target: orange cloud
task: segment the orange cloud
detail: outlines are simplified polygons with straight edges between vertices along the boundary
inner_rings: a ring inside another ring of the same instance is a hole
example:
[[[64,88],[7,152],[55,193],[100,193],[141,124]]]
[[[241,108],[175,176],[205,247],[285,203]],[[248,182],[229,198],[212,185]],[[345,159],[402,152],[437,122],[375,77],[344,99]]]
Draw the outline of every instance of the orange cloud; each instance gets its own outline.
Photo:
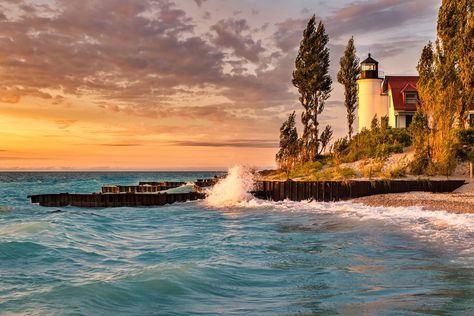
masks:
[[[20,100],[20,96],[16,94],[6,91],[0,91],[0,102],[14,104],[19,102]]]

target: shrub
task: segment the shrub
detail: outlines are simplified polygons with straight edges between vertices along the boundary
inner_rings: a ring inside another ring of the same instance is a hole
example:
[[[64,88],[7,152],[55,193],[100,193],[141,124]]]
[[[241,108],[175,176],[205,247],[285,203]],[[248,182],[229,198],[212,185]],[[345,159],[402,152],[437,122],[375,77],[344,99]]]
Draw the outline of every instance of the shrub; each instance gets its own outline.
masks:
[[[343,139],[336,141],[333,147],[333,155],[343,162],[353,162],[362,159],[374,158],[383,159],[389,156],[390,154],[403,152],[403,148],[411,145],[411,139],[407,129],[395,129],[388,127],[384,123],[383,128],[376,127],[372,130],[363,130],[350,141],[346,144]]]
[[[425,152],[416,152],[414,156],[414,159],[409,163],[408,168],[410,172],[416,175],[420,175],[425,174],[428,169],[430,162],[428,151],[423,151]]]

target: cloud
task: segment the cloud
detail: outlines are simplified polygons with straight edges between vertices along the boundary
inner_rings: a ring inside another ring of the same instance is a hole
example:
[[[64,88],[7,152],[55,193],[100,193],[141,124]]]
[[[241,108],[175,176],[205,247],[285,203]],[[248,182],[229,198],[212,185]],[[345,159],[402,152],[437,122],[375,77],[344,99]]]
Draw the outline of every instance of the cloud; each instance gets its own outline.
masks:
[[[439,4],[437,1],[427,0],[378,0],[374,1],[355,1],[336,11],[332,16],[328,17],[325,21],[330,36],[337,38],[343,35],[353,35],[362,32],[380,31],[395,28],[401,28],[409,22],[414,22],[419,23],[424,20],[428,19],[432,20],[438,10]]]
[[[142,146],[142,144],[136,143],[106,143],[102,144],[99,144],[99,146],[116,147],[131,147]]]
[[[111,116],[134,116],[156,119],[157,125],[168,119],[168,124],[184,123],[186,130],[206,134],[224,134],[232,132],[235,137],[246,137],[253,129],[269,134],[278,132],[278,128],[288,111],[299,108],[296,90],[291,83],[297,49],[308,18],[287,18],[283,15],[271,20],[265,20],[266,13],[257,14],[257,9],[250,8],[245,19],[233,17],[231,12],[236,8],[229,8],[226,16],[208,5],[213,17],[220,15],[220,20],[198,24],[204,12],[195,8],[201,6],[206,0],[184,1],[179,6],[170,0],[125,1],[121,0],[93,0],[77,1],[59,0],[40,5],[33,5],[31,1],[17,0],[7,5],[0,3],[0,22],[0,102],[19,103],[22,97],[29,96],[41,98],[59,107],[73,104],[67,99],[82,100],[81,106],[99,106]],[[435,16],[436,5],[427,0],[411,1],[378,0],[348,3],[324,19],[331,39],[331,73],[334,77],[345,45],[338,45],[340,38],[354,34],[357,42],[357,35],[393,29]],[[404,47],[413,46],[420,37],[396,38],[388,33],[387,40],[370,46],[380,59],[403,53]],[[57,127],[66,128],[75,122],[59,122]],[[337,107],[336,103],[327,102],[328,107]],[[156,126],[147,126],[151,132]]]
[[[38,157],[20,156],[0,156],[0,160],[48,160],[51,158]]]
[[[95,1],[89,0],[79,6],[77,2],[61,0],[58,5],[58,16],[46,18],[36,15],[35,11],[22,15],[20,19],[4,21],[0,30],[0,68],[2,72],[0,79],[0,89],[11,91],[6,101],[17,102],[23,95],[35,95],[45,98],[52,97],[42,91],[49,89],[60,90],[66,94],[81,95],[92,94],[103,98],[132,103],[142,103],[143,99],[151,100],[168,94],[167,88],[179,85],[197,85],[218,80],[221,74],[223,54],[198,37],[190,36],[183,38],[184,34],[192,34],[194,27],[184,11],[176,8],[170,1],[121,1],[111,0]],[[22,90],[15,87],[27,87]]]
[[[279,144],[273,140],[231,140],[233,141],[221,142],[194,141],[181,141],[173,142],[173,145],[191,147],[222,147],[255,148],[278,148]]]
[[[247,21],[244,19],[235,19],[231,18],[229,19],[221,20],[210,28],[216,33],[214,41],[218,48],[230,48],[237,57],[242,57],[252,62],[258,62],[261,54],[265,51],[260,40],[255,41],[249,32],[250,28]]]
[[[196,4],[197,4],[200,8],[202,4],[206,1],[208,0],[194,0]]]
[[[18,94],[14,94],[10,93],[0,92],[0,102],[14,104],[19,102],[20,101],[20,97]]]
[[[60,120],[56,120],[55,123],[57,124],[58,128],[62,129],[66,129],[70,127],[72,125],[77,122],[77,120],[69,119],[64,119]]]
[[[296,49],[300,42],[302,37],[303,31],[306,26],[308,19],[295,19],[291,18],[276,24],[277,30],[274,34],[274,38],[276,45],[281,51],[286,52],[292,51]]]

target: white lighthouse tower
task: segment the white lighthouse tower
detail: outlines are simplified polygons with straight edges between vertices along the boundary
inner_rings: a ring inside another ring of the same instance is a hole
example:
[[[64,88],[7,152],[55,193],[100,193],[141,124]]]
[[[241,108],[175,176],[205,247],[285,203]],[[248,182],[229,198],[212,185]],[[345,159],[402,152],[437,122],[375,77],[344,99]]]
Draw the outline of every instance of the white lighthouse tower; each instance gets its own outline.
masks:
[[[368,58],[361,62],[361,73],[360,77],[357,81],[358,87],[358,131],[360,132],[363,128],[370,129],[372,120],[376,116],[379,121],[381,117],[388,115],[388,100],[387,96],[381,94],[383,78],[379,78],[378,69],[378,62],[372,58],[369,52]]]

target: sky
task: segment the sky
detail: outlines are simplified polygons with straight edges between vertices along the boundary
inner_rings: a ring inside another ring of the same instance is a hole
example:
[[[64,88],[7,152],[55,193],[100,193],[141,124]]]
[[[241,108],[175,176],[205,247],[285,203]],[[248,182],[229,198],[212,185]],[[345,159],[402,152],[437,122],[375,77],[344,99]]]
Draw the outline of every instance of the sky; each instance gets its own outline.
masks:
[[[0,0],[0,170],[223,170],[235,164],[244,164],[259,168],[275,168],[274,156],[278,150],[279,128],[291,111],[301,112],[297,91],[291,84],[294,63],[304,27],[313,14],[324,23],[330,40],[332,92],[321,118],[321,125],[332,125],[335,139],[347,135],[343,90],[335,78],[339,65],[339,60],[350,37],[354,37],[358,56],[363,60],[370,51],[385,75],[416,75],[416,67],[423,45],[435,38],[437,13],[441,1],[433,0],[201,0]]]

